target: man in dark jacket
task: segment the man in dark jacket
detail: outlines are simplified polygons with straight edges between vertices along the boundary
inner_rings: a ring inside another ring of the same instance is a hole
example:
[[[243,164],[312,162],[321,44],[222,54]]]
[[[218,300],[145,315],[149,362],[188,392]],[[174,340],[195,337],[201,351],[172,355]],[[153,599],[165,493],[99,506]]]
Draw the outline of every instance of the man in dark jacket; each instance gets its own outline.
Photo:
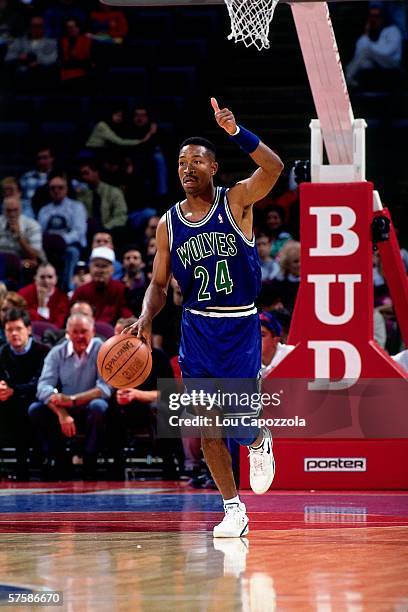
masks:
[[[24,310],[13,308],[8,311],[5,317],[4,327],[7,342],[0,350],[0,447],[11,443],[16,449],[17,469],[16,474],[17,480],[28,480],[28,468],[27,461],[30,438],[30,429],[28,417],[28,407],[35,399],[38,380],[40,375],[48,348],[34,341],[31,335],[31,325],[29,315]]]

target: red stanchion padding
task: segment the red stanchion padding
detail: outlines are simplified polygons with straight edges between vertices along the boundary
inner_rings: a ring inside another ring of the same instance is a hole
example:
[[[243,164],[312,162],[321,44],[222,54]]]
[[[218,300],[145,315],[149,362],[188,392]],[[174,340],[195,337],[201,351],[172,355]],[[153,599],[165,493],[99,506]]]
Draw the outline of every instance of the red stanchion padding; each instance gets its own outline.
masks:
[[[288,342],[296,347],[270,373],[264,384],[270,394],[274,389],[280,393],[280,404],[263,412],[270,418],[279,417],[291,422],[303,420],[304,428],[270,426],[276,441],[276,451],[284,453],[277,463],[277,475],[274,486],[282,488],[377,488],[393,488],[407,483],[401,475],[396,479],[391,473],[395,461],[406,460],[407,443],[403,440],[397,444],[395,439],[408,437],[408,421],[405,417],[408,374],[373,340],[373,249],[371,231],[373,215],[373,187],[370,182],[339,184],[302,184],[300,188],[301,282],[293,315]],[[369,469],[356,475],[355,471],[338,474],[329,467],[326,477],[316,470],[310,473],[302,471],[303,460],[318,453],[308,446],[319,443],[318,437],[335,438],[337,448],[330,452],[330,442],[324,441],[323,457],[354,459],[360,455],[359,444],[365,445]],[[243,452],[241,456],[241,487],[248,486],[248,464]],[[391,453],[383,468],[378,469],[385,446]],[[298,438],[282,446],[282,437]],[[380,443],[379,438],[391,438]]]

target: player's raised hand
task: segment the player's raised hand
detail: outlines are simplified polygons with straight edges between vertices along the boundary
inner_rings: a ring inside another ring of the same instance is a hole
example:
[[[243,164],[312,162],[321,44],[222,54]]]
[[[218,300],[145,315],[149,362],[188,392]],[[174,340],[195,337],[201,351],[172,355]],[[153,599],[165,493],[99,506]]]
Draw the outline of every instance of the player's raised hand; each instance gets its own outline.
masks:
[[[212,97],[211,100],[211,104],[214,111],[215,118],[219,126],[223,128],[230,135],[234,134],[237,130],[237,125],[233,113],[227,108],[220,109],[218,103],[216,99]]]

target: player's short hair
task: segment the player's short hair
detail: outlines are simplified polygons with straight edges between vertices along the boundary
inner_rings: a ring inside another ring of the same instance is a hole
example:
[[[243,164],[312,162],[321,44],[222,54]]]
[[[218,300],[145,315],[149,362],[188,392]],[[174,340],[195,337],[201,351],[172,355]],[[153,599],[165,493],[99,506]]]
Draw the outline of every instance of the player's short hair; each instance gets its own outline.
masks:
[[[182,142],[180,146],[180,150],[184,147],[190,145],[195,145],[202,146],[204,147],[214,155],[214,158],[216,158],[216,148],[214,144],[210,141],[204,138],[200,137],[189,137]]]
[[[25,327],[31,326],[31,321],[28,312],[21,308],[11,308],[6,312],[4,319],[4,326],[9,322],[14,322],[20,320],[22,320]]]

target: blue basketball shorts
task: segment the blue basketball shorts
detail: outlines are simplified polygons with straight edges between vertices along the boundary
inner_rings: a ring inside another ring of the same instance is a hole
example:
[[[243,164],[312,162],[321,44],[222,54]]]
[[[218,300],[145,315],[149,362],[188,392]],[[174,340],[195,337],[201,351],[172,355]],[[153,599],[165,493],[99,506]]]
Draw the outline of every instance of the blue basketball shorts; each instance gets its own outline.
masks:
[[[239,317],[214,317],[199,315],[184,309],[182,319],[179,361],[187,393],[202,390],[213,395],[216,407],[220,409],[227,422],[233,422],[231,426],[225,425],[224,437],[232,438],[241,444],[247,446],[253,443],[259,434],[259,426],[252,421],[259,416],[260,408],[251,404],[251,398],[260,391],[261,347],[260,321],[257,314]],[[227,396],[228,402],[224,401]]]

